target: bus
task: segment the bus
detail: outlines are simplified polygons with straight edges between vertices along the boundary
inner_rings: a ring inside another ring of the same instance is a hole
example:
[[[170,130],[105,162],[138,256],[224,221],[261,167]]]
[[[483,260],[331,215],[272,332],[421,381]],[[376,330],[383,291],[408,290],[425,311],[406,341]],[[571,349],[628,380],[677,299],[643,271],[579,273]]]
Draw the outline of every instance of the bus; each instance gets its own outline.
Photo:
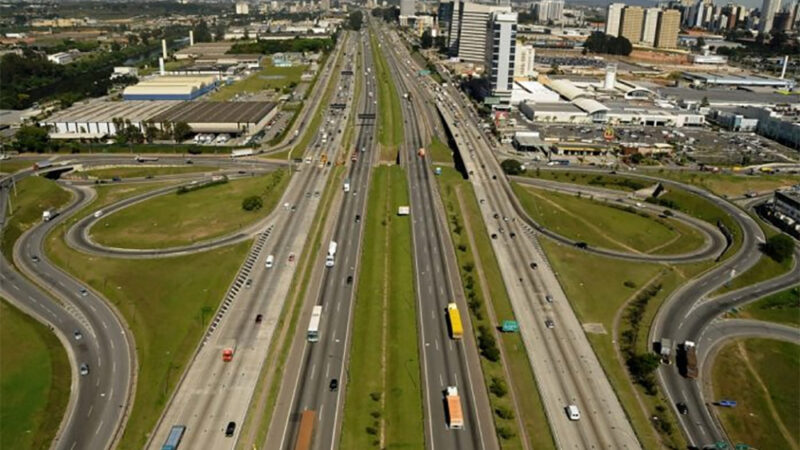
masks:
[[[322,305],[318,305],[313,308],[307,334],[307,340],[310,342],[315,342],[319,341],[319,327],[321,318],[322,310]]]
[[[186,428],[185,426],[181,425],[177,425],[172,427],[168,436],[163,446],[162,445],[162,450],[177,450],[179,446]]]
[[[315,419],[315,412],[311,410],[306,410],[302,412],[300,426],[297,436],[295,450],[307,450],[311,448],[311,446],[313,435],[313,430]]]

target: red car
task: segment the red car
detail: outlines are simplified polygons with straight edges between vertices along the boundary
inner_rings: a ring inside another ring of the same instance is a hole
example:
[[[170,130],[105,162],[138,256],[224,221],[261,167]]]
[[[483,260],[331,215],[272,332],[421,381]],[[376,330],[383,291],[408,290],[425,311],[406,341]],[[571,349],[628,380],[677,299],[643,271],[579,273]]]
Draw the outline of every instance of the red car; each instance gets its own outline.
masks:
[[[289,263],[290,262],[293,262],[295,258],[295,255],[292,253],[291,253],[288,258]]]

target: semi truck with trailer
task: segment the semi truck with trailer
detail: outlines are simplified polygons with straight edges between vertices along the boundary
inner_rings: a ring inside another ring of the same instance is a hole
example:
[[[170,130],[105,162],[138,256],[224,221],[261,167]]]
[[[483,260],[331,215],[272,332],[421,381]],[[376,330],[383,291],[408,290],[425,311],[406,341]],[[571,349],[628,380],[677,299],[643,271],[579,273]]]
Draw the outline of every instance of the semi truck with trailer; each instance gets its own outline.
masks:
[[[53,208],[51,208],[44,211],[43,210],[42,216],[42,220],[45,222],[49,221],[56,217],[58,215],[58,211]]]
[[[463,429],[464,425],[463,416],[460,397],[456,386],[448,386],[446,391],[447,413],[448,427],[451,429]]]
[[[697,378],[698,372],[696,350],[696,344],[692,341],[685,341],[683,345],[683,374],[686,378],[693,379]]]
[[[159,158],[158,157],[146,156],[136,155],[134,159],[137,162],[141,162],[139,163],[146,162],[154,162],[159,160]]]

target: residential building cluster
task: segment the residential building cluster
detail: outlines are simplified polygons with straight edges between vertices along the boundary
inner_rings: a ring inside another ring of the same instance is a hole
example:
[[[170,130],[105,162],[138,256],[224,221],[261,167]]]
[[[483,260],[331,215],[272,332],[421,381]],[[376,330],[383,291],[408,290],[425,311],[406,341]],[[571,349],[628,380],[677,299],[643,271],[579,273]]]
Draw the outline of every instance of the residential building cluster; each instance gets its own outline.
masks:
[[[678,35],[680,31],[681,13],[678,9],[644,8],[637,6],[631,6],[621,3],[615,3],[608,5],[605,32],[608,36],[623,37],[635,45],[642,45],[660,48],[677,48]]]

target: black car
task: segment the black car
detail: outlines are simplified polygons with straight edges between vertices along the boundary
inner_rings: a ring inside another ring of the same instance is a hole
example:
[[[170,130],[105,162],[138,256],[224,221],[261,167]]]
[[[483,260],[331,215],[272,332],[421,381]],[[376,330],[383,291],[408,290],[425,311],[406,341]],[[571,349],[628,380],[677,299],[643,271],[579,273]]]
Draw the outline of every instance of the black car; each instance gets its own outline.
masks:
[[[39,262],[40,260],[38,256],[36,255],[32,255],[31,258],[33,262]]]
[[[575,245],[577,248],[584,249],[588,248],[588,244],[585,242],[576,242]]]
[[[688,408],[686,404],[682,402],[680,402],[676,404],[677,409],[680,414],[684,415],[688,414]]]
[[[353,276],[351,275],[350,274],[347,278],[347,284],[351,284],[353,280]]]
[[[538,264],[534,262],[530,264],[530,266],[532,269],[536,269],[538,266]]]
[[[228,437],[234,436],[233,435],[235,431],[236,425],[236,423],[232,421],[228,423],[228,424],[225,431],[225,436]]]
[[[332,392],[333,391],[337,391],[338,389],[338,379],[334,378],[330,380],[329,387]]]
[[[355,222],[358,223],[361,221],[361,217],[360,215],[356,215],[355,218]]]
[[[261,323],[263,319],[263,315],[261,314],[257,314],[255,318],[255,322],[257,323]]]

